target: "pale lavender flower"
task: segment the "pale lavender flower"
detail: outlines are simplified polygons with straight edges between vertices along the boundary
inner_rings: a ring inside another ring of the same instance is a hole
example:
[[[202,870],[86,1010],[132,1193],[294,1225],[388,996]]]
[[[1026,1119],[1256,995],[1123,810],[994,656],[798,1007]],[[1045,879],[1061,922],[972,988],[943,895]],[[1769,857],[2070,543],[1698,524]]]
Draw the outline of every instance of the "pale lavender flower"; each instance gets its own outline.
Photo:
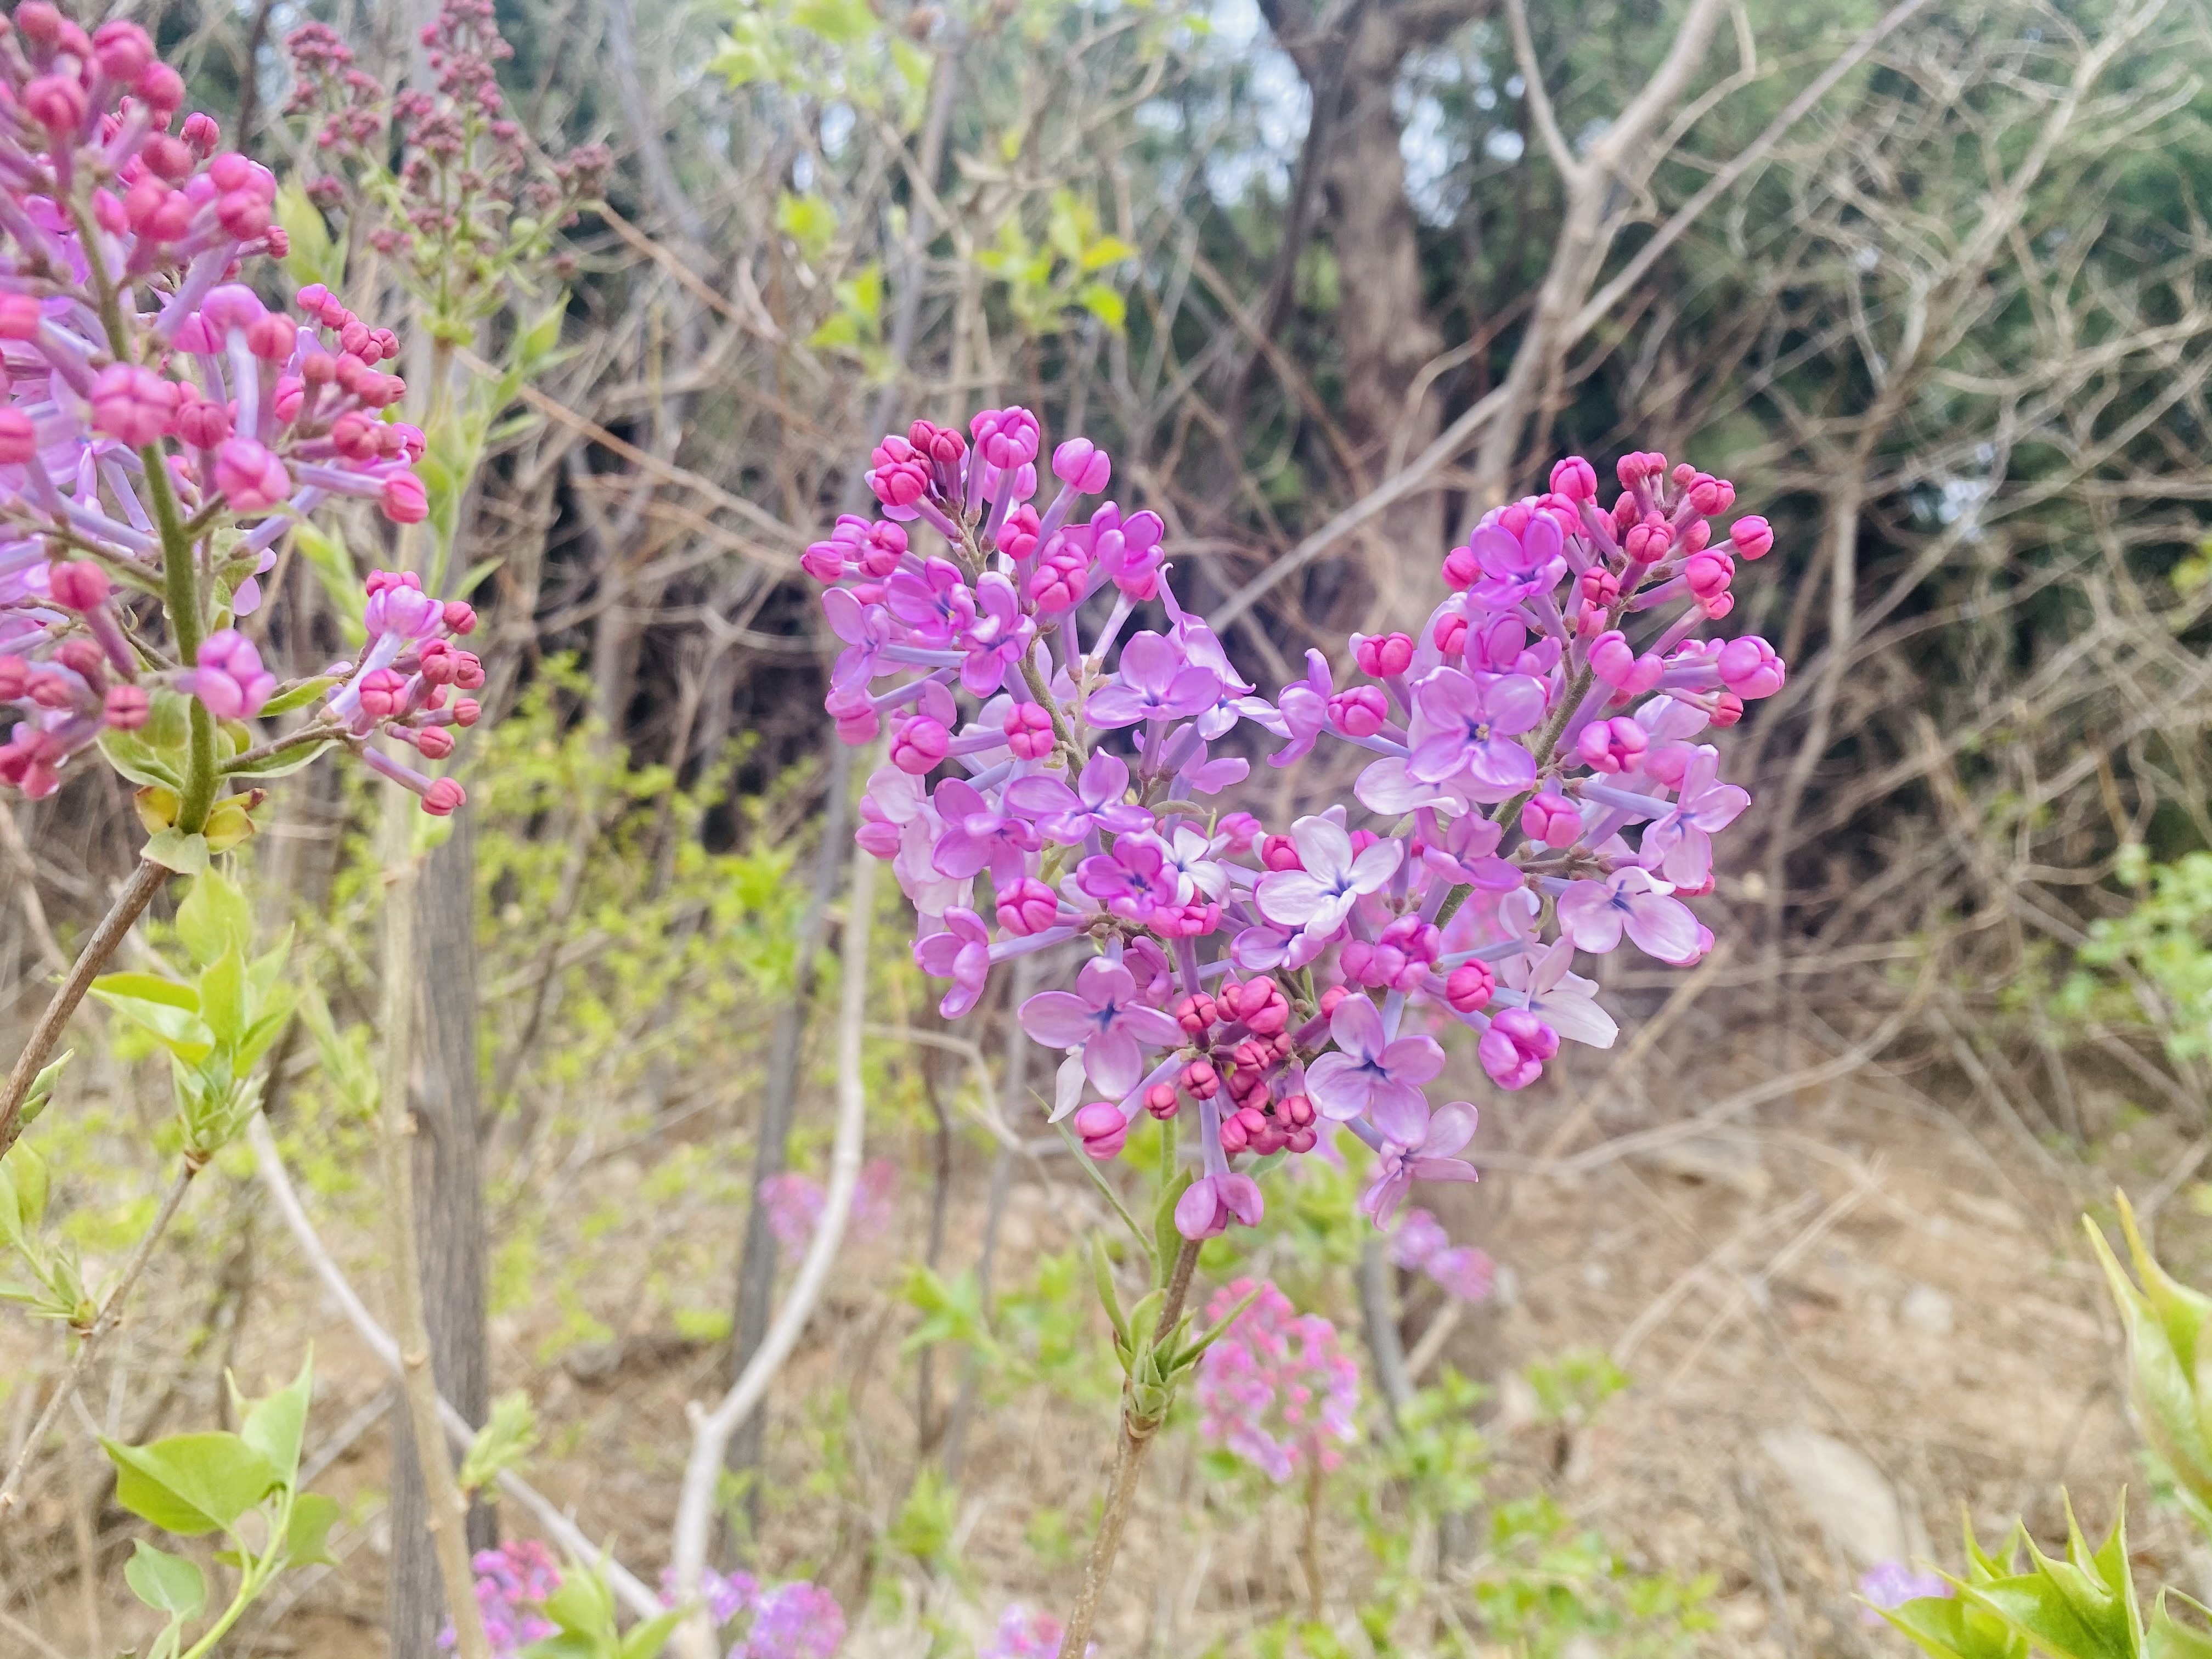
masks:
[[[1360,896],[1381,890],[1403,860],[1405,848],[1398,840],[1379,841],[1355,855],[1344,826],[1325,817],[1310,816],[1295,821],[1291,834],[1302,868],[1272,872],[1260,879],[1254,892],[1258,907],[1267,920],[1325,939],[1340,927]]]
[[[730,1650],[729,1659],[831,1659],[843,1641],[846,1626],[841,1607],[827,1591],[808,1581],[793,1581],[760,1593],[756,1599],[752,1622],[744,1637]]]
[[[1939,1574],[1915,1570],[1905,1562],[1891,1560],[1879,1563],[1863,1574],[1856,1583],[1859,1595],[1871,1606],[1861,1608],[1861,1622],[1877,1626],[1885,1622],[1875,1609],[1895,1610],[1911,1600],[1953,1597],[1956,1592]]]
[[[1119,683],[1105,686],[1089,697],[1086,712],[1091,724],[1108,730],[1144,722],[1160,722],[1190,717],[1213,707],[1222,695],[1221,681],[1211,670],[1188,663],[1178,645],[1156,633],[1140,632],[1131,637],[1121,653]]]
[[[1184,1032],[1172,1016],[1137,1001],[1135,981],[1126,967],[1099,956],[1086,963],[1078,975],[1075,992],[1046,991],[1030,997],[1019,1010],[1020,1024],[1033,1040],[1048,1046],[1073,1050],[1080,1046],[1090,1079],[1108,1097],[1121,1097],[1137,1086],[1145,1068],[1142,1046],[1170,1047],[1183,1042]]]
[[[1416,1180],[1470,1182],[1480,1178],[1474,1165],[1455,1156],[1473,1137],[1477,1126],[1477,1109],[1469,1103],[1454,1101],[1430,1114],[1417,1133],[1402,1140],[1386,1137],[1376,1149],[1378,1158],[1376,1174],[1359,1201],[1359,1208],[1379,1227],[1385,1226]]]
[[[1329,1029],[1338,1050],[1322,1055],[1307,1068],[1307,1092],[1322,1116],[1342,1122],[1365,1114],[1386,1139],[1408,1146],[1420,1141],[1427,1125],[1427,1103],[1420,1087],[1442,1072],[1445,1058],[1437,1041],[1421,1033],[1387,1039],[1380,1013],[1368,996],[1356,994],[1345,997],[1330,1018]]]
[[[1697,919],[1685,904],[1671,896],[1671,884],[1659,881],[1640,866],[1625,866],[1602,880],[1570,881],[1558,898],[1557,908],[1562,928],[1577,948],[1601,955],[1617,947],[1624,932],[1638,948],[1662,962],[1679,963],[1695,960],[1702,954]]]
[[[1740,787],[1717,783],[1718,752],[1712,745],[1699,745],[1685,769],[1675,805],[1644,830],[1639,850],[1644,861],[1670,882],[1692,888],[1701,888],[1711,872],[1711,835],[1727,827],[1750,805],[1751,795]]]
[[[1524,675],[1470,674],[1446,667],[1431,673],[1415,691],[1407,770],[1412,779],[1433,784],[1466,774],[1473,781],[1477,799],[1502,799],[1534,784],[1536,759],[1512,737],[1533,729],[1544,716],[1547,696],[1540,682]]]

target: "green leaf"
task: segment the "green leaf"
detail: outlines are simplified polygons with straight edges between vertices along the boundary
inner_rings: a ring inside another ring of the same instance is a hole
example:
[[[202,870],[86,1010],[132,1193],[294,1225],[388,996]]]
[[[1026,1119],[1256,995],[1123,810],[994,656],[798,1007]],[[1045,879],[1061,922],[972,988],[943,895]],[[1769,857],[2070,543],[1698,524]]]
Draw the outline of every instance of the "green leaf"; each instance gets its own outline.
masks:
[[[180,771],[165,755],[143,741],[138,733],[111,726],[102,730],[96,742],[113,769],[135,784],[167,787],[180,793],[185,787]]]
[[[835,46],[848,46],[870,40],[881,25],[866,0],[800,0],[791,10],[791,22]]]
[[[189,1559],[161,1551],[142,1539],[135,1540],[134,1554],[123,1571],[127,1585],[144,1605],[178,1621],[197,1617],[206,1603],[206,1583],[198,1565]]]
[[[623,1638],[618,1650],[619,1659],[655,1659],[685,1616],[682,1609],[662,1613],[634,1627]]]
[[[336,676],[318,676],[304,680],[272,697],[261,711],[263,718],[283,714],[310,704],[323,696],[327,690],[341,683],[340,678]]]
[[[142,850],[142,859],[182,875],[197,876],[207,870],[210,854],[205,836],[198,834],[187,835],[173,826],[152,836]]]
[[[325,1565],[334,1566],[340,1565],[327,1551],[327,1535],[342,1512],[338,1502],[325,1494],[302,1492],[295,1500],[286,1536],[286,1558],[289,1565]]]
[[[1076,301],[1085,309],[1095,316],[1109,330],[1117,334],[1123,331],[1126,323],[1126,301],[1118,291],[1102,283],[1093,282],[1084,285],[1076,294]]]
[[[526,1392],[516,1389],[495,1401],[489,1419],[472,1439],[457,1478],[464,1491],[475,1492],[490,1486],[502,1470],[514,1468],[538,1444],[538,1432],[534,1412]]]
[[[200,978],[201,1018],[220,1046],[234,1052],[244,1032],[246,1024],[244,961],[234,946],[202,972]]]
[[[1135,246],[1118,237],[1109,235],[1092,242],[1084,249],[1079,267],[1087,274],[1139,255],[1139,251]]]
[[[230,951],[242,955],[251,945],[251,914],[244,896],[238,887],[217,872],[210,871],[196,878],[178,913],[175,923],[178,937],[197,962],[213,964]]]
[[[792,240],[808,264],[819,264],[829,250],[839,226],[834,209],[826,198],[816,194],[798,195],[786,191],[779,196],[775,221],[776,228]]]
[[[313,1388],[313,1352],[311,1347],[294,1382],[254,1403],[243,1414],[240,1432],[241,1439],[265,1459],[276,1471],[282,1484],[289,1485],[296,1476]]]
[[[204,1432],[169,1437],[143,1447],[127,1447],[105,1438],[100,1442],[118,1469],[116,1498],[125,1509],[163,1529],[187,1537],[229,1528],[280,1482],[277,1473],[264,1456],[234,1433]]]
[[[310,766],[336,745],[336,738],[328,738],[281,750],[252,761],[228,764],[222,769],[226,776],[275,779],[291,775]]]
[[[601,1653],[615,1645],[617,1639],[616,1611],[611,1592],[598,1572],[579,1570],[565,1574],[559,1587],[541,1607],[544,1615],[568,1633],[589,1638]]]
[[[91,983],[92,993],[113,1005],[125,1001],[137,1001],[173,1007],[196,1013],[199,1007],[199,994],[193,987],[147,973],[121,972],[100,975]]]

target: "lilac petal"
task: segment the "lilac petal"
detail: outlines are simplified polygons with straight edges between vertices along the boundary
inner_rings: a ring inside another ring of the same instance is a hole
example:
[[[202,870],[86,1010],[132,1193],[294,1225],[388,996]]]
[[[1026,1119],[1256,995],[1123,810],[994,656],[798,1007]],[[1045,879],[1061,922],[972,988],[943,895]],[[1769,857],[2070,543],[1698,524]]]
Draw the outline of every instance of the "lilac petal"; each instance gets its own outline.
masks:
[[[1255,1181],[1246,1176],[1232,1174],[1214,1178],[1217,1193],[1220,1201],[1232,1217],[1246,1226],[1256,1226],[1263,1218],[1265,1211],[1264,1199]]]
[[[1152,717],[1158,720],[1186,718],[1212,708],[1223,695],[1220,679],[1211,670],[1194,665],[1177,672],[1160,700],[1162,707]]]
[[[848,590],[833,586],[824,591],[822,600],[825,617],[836,636],[850,645],[862,645],[867,641],[866,610]]]
[[[1139,1084],[1145,1069],[1142,1053],[1134,1037],[1117,1027],[1093,1033],[1085,1046],[1084,1055],[1088,1073],[1103,1094],[1116,1097],[1126,1096]]]
[[[939,837],[933,854],[933,863],[940,874],[957,880],[974,877],[994,861],[994,842],[971,835],[957,823]]]
[[[1107,729],[1116,729],[1134,724],[1146,718],[1150,708],[1142,693],[1121,685],[1108,685],[1090,695],[1084,711],[1091,725]]]
[[[1402,1036],[1389,1043],[1382,1052],[1379,1061],[1394,1080],[1411,1085],[1425,1084],[1442,1071],[1445,1057],[1437,1041],[1423,1033]]]
[[[1057,778],[1039,774],[1017,779],[1008,785],[1003,800],[1008,812],[1031,818],[1078,810],[1083,804],[1073,791]]]
[[[1564,995],[1545,1000],[1540,1017],[1562,1037],[1599,1048],[1609,1048],[1617,1038],[1619,1028],[1613,1019],[1587,996]]]
[[[1381,1017],[1374,1003],[1366,996],[1353,993],[1339,1003],[1330,1020],[1330,1035],[1343,1052],[1364,1060],[1378,1057],[1386,1048]]]
[[[1473,1182],[1480,1180],[1479,1171],[1473,1164],[1458,1158],[1423,1157],[1411,1160],[1407,1166],[1408,1173],[1416,1179],[1432,1182]]]
[[[1091,1010],[1082,998],[1065,991],[1046,991],[1032,996],[1023,1004],[1018,1017],[1023,1029],[1032,1039],[1048,1047],[1070,1048],[1084,1042],[1092,1032]]]
[[[1161,1010],[1141,1006],[1128,1006],[1121,1010],[1121,1026],[1139,1041],[1158,1047],[1177,1047],[1184,1041],[1186,1034],[1173,1016]]]
[[[1468,747],[1466,768],[1476,782],[1486,789],[1502,792],[1498,798],[1530,787],[1535,781],[1537,771],[1534,758],[1522,746],[1501,737]]]
[[[1326,882],[1349,872],[1353,860],[1349,836],[1343,826],[1324,817],[1314,816],[1296,820],[1291,836],[1306,873]]]
[[[1662,962],[1679,964],[1696,958],[1699,950],[1698,923],[1686,905],[1671,896],[1655,893],[1644,895],[1630,902],[1626,926],[1629,937],[1638,948]]]
[[[1328,891],[1315,878],[1303,871],[1274,871],[1261,879],[1255,888],[1255,897],[1261,914],[1270,921],[1290,927],[1300,927],[1310,921],[1322,908]]]
[[[1117,756],[1102,750],[1086,761],[1079,779],[1083,802],[1092,806],[1121,802],[1128,785],[1129,774],[1126,763]]]
[[[1375,1088],[1368,1107],[1368,1117],[1385,1139],[1407,1148],[1419,1145],[1428,1130],[1430,1114],[1421,1091],[1395,1079]]]
[[[1411,774],[1408,759],[1392,757],[1379,760],[1364,769],[1356,782],[1353,793],[1359,803],[1381,816],[1394,817],[1424,807],[1443,807],[1456,811],[1464,810],[1466,800],[1450,792],[1443,783],[1418,779]],[[1455,766],[1456,771],[1457,738],[1454,738]]]
[[[1188,1188],[1176,1204],[1175,1220],[1178,1233],[1186,1239],[1197,1240],[1216,1236],[1225,1228],[1225,1208],[1216,1195],[1214,1177],[1203,1177]]]
[[[1426,1133],[1416,1150],[1423,1158],[1446,1158],[1467,1145],[1476,1131],[1478,1118],[1476,1108],[1468,1102],[1451,1102],[1439,1108],[1431,1115]]]
[[[1110,1004],[1134,996],[1135,979],[1125,967],[1103,956],[1092,957],[1079,971],[1077,981],[1078,994],[1094,1010],[1103,1009]]]
[[[1607,953],[1618,946],[1621,934],[1621,915],[1613,907],[1612,890],[1604,883],[1587,880],[1571,881],[1556,902],[1561,928],[1577,948],[1596,954]]]
[[[1166,691],[1184,664],[1181,654],[1164,636],[1152,631],[1140,631],[1131,637],[1123,648],[1118,664],[1120,678],[1125,686],[1139,688],[1156,695]]]
[[[1513,674],[1498,677],[1480,688],[1480,698],[1487,722],[1494,731],[1510,736],[1533,729],[1542,719],[1547,704],[1543,684],[1530,676]]]
[[[1405,854],[1405,843],[1395,839],[1385,839],[1376,842],[1359,853],[1352,861],[1350,872],[1352,884],[1360,893],[1371,893],[1379,890],[1396,871]]]
[[[1710,832],[1725,829],[1752,804],[1749,792],[1735,785],[1717,785],[1706,789],[1694,797],[1695,806],[1685,815],[1698,829]],[[1684,799],[1692,799],[1691,792],[1685,787]]]
[[[1082,1103],[1085,1095],[1085,1069],[1082,1055],[1072,1053],[1059,1066],[1056,1076],[1054,1104],[1048,1121],[1058,1123],[1076,1110]]]
[[[1336,1121],[1350,1121],[1365,1109],[1371,1091],[1369,1074],[1358,1060],[1340,1052],[1322,1055],[1306,1069],[1307,1094],[1322,1116]]]

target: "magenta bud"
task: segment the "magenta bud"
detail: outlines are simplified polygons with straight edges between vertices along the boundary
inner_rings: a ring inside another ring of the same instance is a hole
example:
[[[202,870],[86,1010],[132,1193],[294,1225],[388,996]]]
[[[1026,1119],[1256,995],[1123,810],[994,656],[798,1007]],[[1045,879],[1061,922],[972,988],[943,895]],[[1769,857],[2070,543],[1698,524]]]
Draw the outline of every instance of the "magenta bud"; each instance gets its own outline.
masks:
[[[901,771],[918,776],[927,774],[945,757],[951,738],[942,724],[927,716],[919,716],[902,722],[895,733],[890,754],[893,764]]]
[[[422,810],[433,817],[448,817],[465,802],[465,791],[457,781],[449,777],[441,777],[434,781],[422,796]]]
[[[150,714],[150,700],[148,693],[137,685],[118,684],[109,688],[104,702],[103,716],[108,726],[125,731],[138,729],[145,724]]]
[[[1551,471],[1549,482],[1552,491],[1571,501],[1578,502],[1595,501],[1597,485],[1595,470],[1586,459],[1579,456],[1570,456],[1556,463]]]
[[[1062,442],[1054,452],[1051,467],[1055,478],[1085,494],[1098,494],[1107,487],[1111,473],[1110,459],[1087,439],[1077,438]]]
[[[1480,961],[1468,961],[1453,969],[1446,980],[1446,1000],[1457,1012],[1467,1013],[1481,1010],[1491,1001],[1496,988],[1495,974],[1488,963]]]
[[[89,560],[51,567],[48,574],[49,592],[56,603],[68,609],[81,612],[94,610],[108,598],[111,589],[110,579],[100,567]]]
[[[1741,555],[1747,559],[1755,560],[1765,556],[1773,546],[1773,532],[1768,521],[1763,516],[1751,515],[1736,520],[1730,529],[1730,540]]]

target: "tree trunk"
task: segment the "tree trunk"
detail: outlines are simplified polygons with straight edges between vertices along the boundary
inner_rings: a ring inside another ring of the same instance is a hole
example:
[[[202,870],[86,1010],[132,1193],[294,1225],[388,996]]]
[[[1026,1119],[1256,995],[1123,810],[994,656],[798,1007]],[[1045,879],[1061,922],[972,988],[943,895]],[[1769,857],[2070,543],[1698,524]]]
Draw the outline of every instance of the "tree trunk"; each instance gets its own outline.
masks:
[[[416,940],[428,968],[419,1008],[413,1157],[422,1284],[434,1375],[442,1393],[471,1422],[481,1425],[489,1411],[489,1385],[486,1298],[487,1255],[479,1158],[474,922],[473,819],[465,811],[453,817],[451,836],[426,861],[420,884]],[[391,1659],[440,1659],[436,1639],[445,1617],[442,1586],[425,1522],[425,1496],[404,1407],[393,1410],[390,1511],[392,1543],[388,1603]],[[481,1503],[471,1507],[467,1529],[471,1553],[496,1543],[496,1516]]]

